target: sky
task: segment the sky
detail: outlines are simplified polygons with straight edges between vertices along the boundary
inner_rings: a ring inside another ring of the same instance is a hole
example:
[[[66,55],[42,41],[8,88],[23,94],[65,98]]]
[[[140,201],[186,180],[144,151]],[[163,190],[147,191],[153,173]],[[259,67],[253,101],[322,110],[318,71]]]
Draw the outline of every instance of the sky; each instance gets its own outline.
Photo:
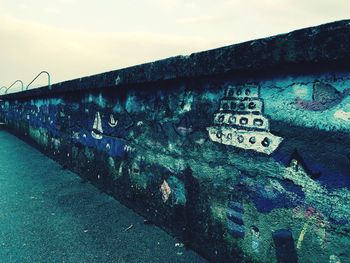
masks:
[[[349,18],[350,12],[350,0],[185,0],[50,0],[0,0],[0,86],[10,86],[15,80],[20,79],[27,85],[40,71],[45,70],[50,72],[53,83],[100,73],[178,55],[186,55],[196,52],[287,32],[301,28]],[[46,76],[41,76],[33,85],[33,87],[47,84]],[[15,84],[13,91],[19,90],[20,86]]]

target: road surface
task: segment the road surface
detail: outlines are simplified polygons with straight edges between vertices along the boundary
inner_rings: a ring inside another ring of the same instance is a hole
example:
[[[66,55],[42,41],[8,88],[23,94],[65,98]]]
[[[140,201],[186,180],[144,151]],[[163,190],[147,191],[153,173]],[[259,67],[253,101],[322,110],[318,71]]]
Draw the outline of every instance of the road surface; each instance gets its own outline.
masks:
[[[206,261],[193,252],[177,245],[178,241],[157,227],[143,224],[143,218],[121,204],[113,198],[102,193],[89,183],[82,183],[80,178],[72,172],[65,170],[59,165],[19,139],[0,129],[0,262],[18,262],[22,263],[41,262],[117,262],[134,262],[141,263],[172,262],[201,263]],[[125,230],[132,225],[131,229]]]

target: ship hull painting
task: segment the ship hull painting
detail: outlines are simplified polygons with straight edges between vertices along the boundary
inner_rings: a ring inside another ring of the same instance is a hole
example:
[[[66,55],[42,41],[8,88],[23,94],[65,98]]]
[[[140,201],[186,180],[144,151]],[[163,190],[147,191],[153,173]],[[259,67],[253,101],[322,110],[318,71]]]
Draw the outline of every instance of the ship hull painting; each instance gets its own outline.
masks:
[[[283,140],[282,138],[270,133],[269,122],[268,118],[263,115],[264,102],[260,96],[260,87],[257,85],[250,85],[236,86],[228,85],[224,97],[220,101],[219,109],[214,114],[214,125],[207,128],[209,134],[209,138],[213,141],[221,144],[228,145],[247,150],[251,150],[269,155],[274,152]]]
[[[221,144],[228,145],[247,150],[251,150],[269,155],[273,153],[278,147],[283,140],[283,138],[266,131],[252,131],[238,130],[234,128],[230,127],[221,127],[213,126],[207,128],[211,140]]]

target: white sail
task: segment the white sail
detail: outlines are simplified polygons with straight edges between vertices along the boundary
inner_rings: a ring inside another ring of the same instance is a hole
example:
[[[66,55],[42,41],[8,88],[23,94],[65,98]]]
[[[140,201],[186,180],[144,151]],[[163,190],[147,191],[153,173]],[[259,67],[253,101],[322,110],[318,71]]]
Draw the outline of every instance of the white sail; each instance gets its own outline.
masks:
[[[99,140],[103,138],[102,134],[103,134],[102,124],[101,117],[99,112],[97,112],[95,116],[93,127],[91,134],[94,139],[98,139]]]
[[[96,129],[101,133],[103,133],[102,124],[102,122],[101,117],[99,112],[97,112],[97,128]]]

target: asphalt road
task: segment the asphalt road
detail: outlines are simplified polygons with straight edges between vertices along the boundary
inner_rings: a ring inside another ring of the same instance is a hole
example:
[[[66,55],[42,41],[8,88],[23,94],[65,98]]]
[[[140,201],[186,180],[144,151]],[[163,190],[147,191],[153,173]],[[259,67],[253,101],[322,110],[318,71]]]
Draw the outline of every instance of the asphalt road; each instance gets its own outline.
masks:
[[[143,218],[124,206],[114,199],[104,194],[88,183],[81,183],[81,179],[73,173],[65,170],[59,165],[19,139],[0,129],[0,263],[15,262],[25,263],[30,262],[85,262],[136,262],[140,263],[153,262],[207,262],[193,252],[175,244],[179,242],[157,227],[143,224]],[[132,225],[133,227],[126,231]]]

